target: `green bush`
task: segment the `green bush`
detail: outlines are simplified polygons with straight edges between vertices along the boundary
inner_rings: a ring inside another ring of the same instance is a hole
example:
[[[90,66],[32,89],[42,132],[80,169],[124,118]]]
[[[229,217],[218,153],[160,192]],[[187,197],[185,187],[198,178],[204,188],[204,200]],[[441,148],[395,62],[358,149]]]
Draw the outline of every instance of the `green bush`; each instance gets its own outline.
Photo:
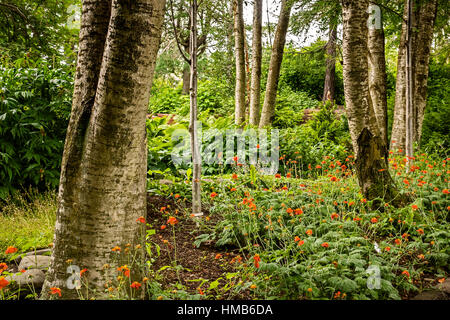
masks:
[[[337,119],[332,106],[327,103],[321,107],[320,111],[309,121],[304,125],[285,129],[280,131],[280,153],[284,161],[297,161],[297,168],[301,171],[307,171],[309,167],[319,165],[322,160],[326,157],[345,158],[348,152],[352,150],[348,128],[347,120],[343,117],[341,119]]]
[[[40,60],[36,62],[21,60],[17,60],[14,67],[0,66],[0,198],[4,198],[14,190],[32,185],[41,188],[51,187],[56,188],[59,182],[60,165],[67,125],[71,108],[72,88],[73,76],[68,68],[51,68],[47,62]]]
[[[301,51],[291,48],[287,48],[284,54],[279,82],[279,88],[289,87],[293,91],[297,92],[299,91],[308,93],[312,97],[318,100],[322,100],[325,79],[326,63],[326,57],[324,48],[325,42],[319,41],[308,47],[305,48]],[[344,95],[342,75],[342,69],[337,63],[336,70],[336,86],[335,97],[336,103],[340,105],[344,104]]]
[[[450,146],[450,124],[448,120],[450,117],[450,65],[446,64],[438,64],[432,60],[430,66],[430,71],[428,85],[428,96],[423,127],[421,143],[421,147],[429,152],[437,152],[443,155],[446,153]]]

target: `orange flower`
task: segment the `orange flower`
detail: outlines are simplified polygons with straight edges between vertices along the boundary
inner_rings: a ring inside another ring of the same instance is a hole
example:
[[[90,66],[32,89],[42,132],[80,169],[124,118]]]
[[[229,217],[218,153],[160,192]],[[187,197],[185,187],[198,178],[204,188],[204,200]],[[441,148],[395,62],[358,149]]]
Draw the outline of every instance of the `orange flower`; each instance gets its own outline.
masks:
[[[117,270],[121,272],[127,277],[131,276],[130,275],[130,270],[127,265],[123,265],[125,266],[118,267]]]
[[[297,209],[295,209],[295,213],[296,215],[300,215],[303,214],[303,210],[299,208]]]
[[[232,176],[233,181],[234,180],[237,180],[238,179],[238,175],[234,173]]]
[[[8,268],[7,264],[5,263],[0,263],[0,274]]]
[[[54,295],[57,294],[58,294],[60,298],[61,296],[61,289],[56,287],[52,287],[51,289],[50,287],[50,294]]]
[[[410,277],[410,273],[406,270],[405,269],[402,273],[402,275],[404,275],[409,278]]]
[[[237,190],[237,189],[233,187],[233,188],[230,189],[231,192],[233,192]]]
[[[281,178],[281,174],[275,174],[275,178]]]
[[[305,243],[304,240],[300,240],[299,242],[298,240],[298,246],[301,246]]]
[[[145,219],[142,215],[141,217],[140,217],[135,221],[145,224],[146,223]]]
[[[174,196],[177,200],[180,196],[179,194],[175,194]]]
[[[333,182],[336,182],[338,180],[337,177],[333,176],[332,176],[330,180]]]
[[[3,276],[1,277],[0,278],[0,290],[1,290],[5,287],[9,285],[9,281],[7,281]]]
[[[325,242],[321,244],[322,247],[327,248],[329,247],[329,244],[326,242]]]
[[[233,161],[236,162],[238,161],[238,157],[236,155],[234,158],[233,156]]]
[[[385,250],[389,252],[391,249],[390,247],[386,247]]]
[[[83,274],[87,271],[89,270],[86,268],[85,268],[81,270],[80,273],[80,277],[84,275]]]
[[[215,257],[216,261],[217,259],[221,259],[222,257],[223,256],[219,253],[218,254],[217,253]]]
[[[445,194],[449,194],[450,193],[448,189],[444,189],[442,192]]]
[[[420,228],[416,231],[420,234],[423,235],[424,234],[424,230]]]
[[[332,213],[331,215],[331,219],[334,220],[335,218],[339,218],[339,215],[336,213]]]
[[[130,286],[131,288],[136,289],[140,289],[141,285],[142,287],[141,283],[134,281]]]
[[[376,219],[375,217],[371,219],[372,224],[373,223],[377,223],[378,222],[377,217]]]
[[[293,209],[289,208],[287,208],[286,210],[287,214],[288,212],[289,214],[294,212]]]
[[[172,216],[171,215],[167,221],[167,223],[172,225],[173,226],[178,223],[178,220],[174,217]]]
[[[367,199],[364,198],[362,199],[361,200],[362,203],[367,203]]]
[[[204,293],[200,287],[198,287],[197,290],[198,291],[200,295],[204,295]]]
[[[401,239],[395,239],[394,243],[395,241],[395,244],[400,245],[401,243]]]
[[[161,225],[160,229],[163,230],[166,228],[166,225]]]
[[[417,210],[418,208],[418,206],[417,205],[413,205],[411,206],[413,210]]]
[[[6,249],[5,254],[10,254],[14,253],[18,251],[18,249],[12,246],[10,246]]]
[[[311,236],[313,232],[311,229],[308,229],[306,232],[307,235]]]
[[[255,267],[257,268],[261,267],[260,266],[259,262],[261,261],[259,254],[255,254],[255,256],[253,258]]]
[[[115,252],[117,251],[118,252],[122,251],[121,250],[121,248],[117,246],[113,248],[112,251]]]
[[[287,173],[286,176],[286,178],[291,178],[291,173]]]
[[[212,192],[210,195],[210,196],[213,200],[218,194],[216,192]]]

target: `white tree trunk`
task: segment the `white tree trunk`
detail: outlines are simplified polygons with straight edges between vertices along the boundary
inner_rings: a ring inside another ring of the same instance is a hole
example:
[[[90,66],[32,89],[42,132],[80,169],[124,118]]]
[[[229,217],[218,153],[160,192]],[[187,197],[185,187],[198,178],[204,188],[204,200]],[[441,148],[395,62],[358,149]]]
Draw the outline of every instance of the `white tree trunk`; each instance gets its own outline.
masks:
[[[197,118],[198,111],[197,100],[197,49],[198,51],[197,42],[197,0],[193,0],[190,13],[191,17],[190,48],[191,49],[190,56],[190,124],[189,128],[191,139],[191,148],[193,163],[192,199],[192,213],[194,216],[198,216],[202,215],[201,202],[201,157],[198,137]]]
[[[102,267],[106,264],[121,263],[132,267],[128,256],[124,251],[126,245],[134,246],[144,240],[140,232],[142,224],[135,221],[141,216],[146,216],[146,192],[147,140],[145,123],[152,79],[160,38],[164,14],[165,0],[137,0],[132,2],[124,0],[112,0],[111,14],[108,18],[108,1],[83,1],[82,27],[80,33],[80,48],[73,110],[78,111],[79,95],[83,90],[76,89],[86,72],[85,68],[98,58],[95,54],[102,48],[103,55],[100,72],[95,67],[90,71],[90,78],[97,74],[98,82],[91,114],[85,113],[78,124],[72,119],[65,148],[59,195],[59,205],[55,230],[54,248],[49,269],[42,293],[42,298],[50,298],[49,289],[56,286],[62,290],[62,299],[77,299],[77,291],[67,287],[66,282],[70,275],[66,273],[68,265],[67,260],[82,269],[86,267],[88,271],[83,277],[89,282],[89,297],[104,298],[107,282],[115,278],[116,269]],[[92,30],[104,31],[104,25],[109,25],[104,50],[100,40],[94,39],[96,51],[91,50],[91,37],[101,39],[106,33],[95,34]],[[141,281],[138,269],[131,269],[131,279]],[[80,137],[78,147],[74,148],[73,138],[79,133]],[[121,254],[111,251],[115,246],[121,247]],[[88,294],[84,287],[81,291],[85,298]],[[88,85],[93,81],[88,77]]]

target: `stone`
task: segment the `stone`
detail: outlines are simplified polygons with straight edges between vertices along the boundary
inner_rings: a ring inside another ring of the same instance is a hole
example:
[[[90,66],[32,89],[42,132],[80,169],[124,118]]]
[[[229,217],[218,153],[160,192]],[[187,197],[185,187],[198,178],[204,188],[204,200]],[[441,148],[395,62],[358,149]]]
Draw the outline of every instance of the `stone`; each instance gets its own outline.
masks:
[[[410,300],[448,300],[448,299],[447,295],[443,292],[439,290],[434,290],[436,289],[432,290],[428,290],[424,291],[413,298]]]
[[[435,288],[440,290],[450,295],[450,279],[446,279],[444,282],[440,283],[439,284],[435,286]]]
[[[5,277],[7,281],[9,281],[13,287],[17,288],[26,289],[34,288],[36,290],[42,288],[45,278],[45,274],[42,270],[36,269],[31,269],[26,271],[23,273],[18,273],[11,275]]]
[[[32,255],[28,256],[24,256],[21,261],[18,267],[18,270],[37,269],[47,269],[50,263],[50,256],[37,255],[31,256]]]
[[[24,256],[28,256],[41,255],[47,255],[47,253],[51,254],[51,249],[49,248],[47,249],[40,249],[38,250],[25,253]]]

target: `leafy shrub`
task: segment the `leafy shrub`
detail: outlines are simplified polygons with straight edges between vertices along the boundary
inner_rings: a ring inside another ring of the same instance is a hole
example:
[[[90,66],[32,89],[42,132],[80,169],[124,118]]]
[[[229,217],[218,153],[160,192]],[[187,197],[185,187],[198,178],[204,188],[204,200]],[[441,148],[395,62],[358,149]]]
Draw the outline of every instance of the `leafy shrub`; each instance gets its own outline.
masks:
[[[326,156],[338,158],[344,158],[351,149],[350,139],[347,122],[345,118],[337,119],[333,107],[329,104],[325,104],[315,116],[309,122],[304,125],[285,129],[280,131],[280,152],[283,161],[294,161],[300,171],[307,171],[309,167],[318,165],[322,160]]]
[[[318,100],[322,100],[323,91],[325,79],[326,63],[325,41],[318,41],[309,47],[306,47],[299,51],[292,48],[287,48],[283,57],[282,67],[279,82],[279,88],[289,87],[292,90],[297,92],[299,91],[308,93],[312,97]],[[341,106],[344,102],[344,98],[342,70],[337,63],[336,74],[336,87],[335,96],[336,102]]]
[[[438,64],[432,59],[430,66],[430,70],[428,86],[428,96],[423,127],[421,143],[421,147],[428,150],[430,152],[438,152],[445,155],[450,146],[450,124],[448,120],[450,117],[450,65],[446,64]]]
[[[0,67],[0,127],[0,198],[4,198],[16,189],[31,185],[41,188],[48,187],[54,188],[59,184],[60,165],[67,125],[71,108],[72,88],[72,73],[66,68],[51,68],[47,62],[40,60],[36,62],[27,61],[27,67],[23,67],[23,61],[17,61],[15,67]]]

